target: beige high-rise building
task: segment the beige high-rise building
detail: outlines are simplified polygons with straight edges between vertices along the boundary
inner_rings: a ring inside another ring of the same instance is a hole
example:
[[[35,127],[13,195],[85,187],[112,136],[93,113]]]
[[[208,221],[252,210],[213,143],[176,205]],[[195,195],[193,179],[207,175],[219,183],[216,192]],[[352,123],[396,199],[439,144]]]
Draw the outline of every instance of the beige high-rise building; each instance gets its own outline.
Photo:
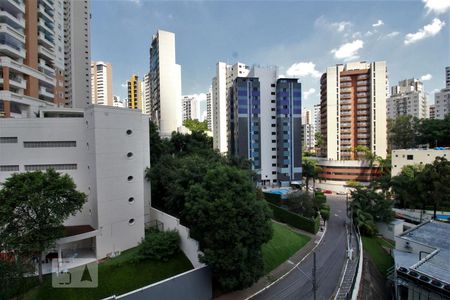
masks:
[[[423,87],[423,83],[421,81],[414,79],[406,79],[399,82],[398,85],[391,87],[391,96],[387,100],[387,118],[394,119],[400,116],[404,116],[409,115],[421,119],[429,117],[429,109],[426,94]]]
[[[93,62],[91,64],[91,95],[92,103],[95,104],[113,106],[112,71],[112,64],[101,61]]]
[[[329,68],[321,77],[321,132],[326,142],[326,146],[322,151],[322,155],[334,160],[356,159],[355,148],[359,145],[368,147],[374,154],[385,158],[387,149],[386,107],[387,85],[387,69],[385,61],[372,62],[370,63],[364,61],[337,65]]]
[[[90,20],[88,0],[73,1],[65,0],[44,1],[30,0],[0,0],[0,35],[4,37],[0,39],[0,117],[34,117],[39,109],[55,105],[81,107],[90,103],[90,92],[89,63],[90,59],[89,40],[89,26]],[[89,62],[86,66],[82,63],[85,59]],[[74,102],[73,98],[80,100]]]

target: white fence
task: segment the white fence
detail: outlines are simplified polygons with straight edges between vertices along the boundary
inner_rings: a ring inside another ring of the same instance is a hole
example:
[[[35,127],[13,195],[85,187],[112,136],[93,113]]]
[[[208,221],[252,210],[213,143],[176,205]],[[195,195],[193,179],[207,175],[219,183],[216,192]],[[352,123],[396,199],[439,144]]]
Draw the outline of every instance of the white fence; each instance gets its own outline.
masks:
[[[175,217],[156,209],[152,207],[150,209],[150,219],[160,221],[163,225],[163,230],[177,230],[181,238],[180,247],[184,253],[188,258],[192,264],[196,269],[205,266],[204,264],[200,262],[198,257],[199,253],[199,247],[198,242],[190,237],[190,229],[180,224],[180,220]]]

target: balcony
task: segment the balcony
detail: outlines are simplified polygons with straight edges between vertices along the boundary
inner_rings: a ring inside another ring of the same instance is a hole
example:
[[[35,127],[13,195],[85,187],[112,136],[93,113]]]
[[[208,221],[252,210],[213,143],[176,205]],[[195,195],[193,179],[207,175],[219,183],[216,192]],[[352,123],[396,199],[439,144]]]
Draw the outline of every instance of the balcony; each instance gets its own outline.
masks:
[[[351,104],[351,100],[341,100],[340,103],[342,105],[347,104]]]
[[[38,50],[39,54],[43,56],[44,58],[48,60],[53,61],[55,58],[54,52],[49,50],[46,48],[42,46],[38,46]]]
[[[369,82],[365,80],[363,81],[357,81],[357,86],[366,86],[368,83]]]
[[[0,3],[0,8],[1,8],[14,14],[19,14],[17,13],[24,14],[25,12],[25,5],[23,1],[17,0],[1,0]]]
[[[25,59],[26,53],[24,48],[20,47],[15,44],[8,41],[4,41],[0,46],[0,54],[6,54],[4,55],[14,58],[12,59],[16,59],[20,58]]]
[[[341,122],[340,125],[341,128],[350,128],[351,127],[351,123],[345,123]]]
[[[369,124],[370,123],[364,122],[357,122],[357,126],[360,127],[367,127]]]
[[[351,120],[351,118],[349,117],[344,117],[340,119],[342,123],[343,122],[350,122]]]
[[[43,100],[49,101],[47,100],[53,101],[54,95],[53,91],[51,89],[47,88],[41,86],[39,91],[39,95],[43,96],[44,98]]]
[[[358,110],[365,109],[366,109],[370,108],[370,106],[366,104],[358,104],[357,107]]]
[[[39,37],[38,41],[41,42],[39,43],[48,49],[51,50],[53,50],[54,42],[53,38],[49,35],[41,31],[38,36]]]
[[[366,121],[370,119],[366,116],[358,116],[357,119],[357,121]]]
[[[46,61],[42,59],[39,59],[39,71],[40,71],[44,73],[49,76],[54,76],[55,74],[54,68],[46,63]]]
[[[347,110],[351,110],[351,105],[341,105],[340,109],[342,110],[340,111]]]
[[[17,30],[20,29],[24,29],[25,25],[25,20],[22,18],[18,16],[16,16],[4,10],[0,10],[0,20],[4,21],[2,22],[9,25]]]
[[[340,81],[343,82],[347,81],[351,81],[351,77],[349,76],[342,76],[341,78],[340,76]]]
[[[366,86],[360,86],[358,87],[357,88],[357,92],[367,92],[368,91],[368,87]]]
[[[39,29],[43,30],[48,34],[52,34],[53,32],[53,23],[51,22],[45,21],[44,19],[40,18],[38,24]]]
[[[9,85],[12,87],[20,89],[25,89],[26,87],[26,80],[23,79],[17,76],[10,76],[9,81]],[[0,84],[2,84],[4,83],[4,79],[2,78],[0,78]]]
[[[351,133],[351,129],[343,129],[342,128],[341,133]]]
[[[363,97],[367,97],[370,95],[368,93],[364,92],[358,92],[357,95],[358,98]]]
[[[364,139],[369,138],[369,135],[367,134],[357,134],[357,138],[358,138],[361,139],[359,138]]]
[[[351,115],[351,111],[342,111],[341,114],[341,116],[347,116]]]
[[[351,139],[352,137],[352,135],[345,134],[347,135],[341,135],[341,139]]]
[[[22,32],[19,31],[10,26],[5,23],[1,24],[0,25],[0,33],[5,33],[14,38],[18,41],[24,44],[25,44],[25,37]]]
[[[43,18],[46,21],[52,23],[53,21],[53,11],[49,8],[51,7],[47,8],[44,5],[40,4],[39,7],[39,16]]]
[[[357,80],[364,80],[369,78],[369,75],[365,74],[361,75],[359,75],[357,76]]]

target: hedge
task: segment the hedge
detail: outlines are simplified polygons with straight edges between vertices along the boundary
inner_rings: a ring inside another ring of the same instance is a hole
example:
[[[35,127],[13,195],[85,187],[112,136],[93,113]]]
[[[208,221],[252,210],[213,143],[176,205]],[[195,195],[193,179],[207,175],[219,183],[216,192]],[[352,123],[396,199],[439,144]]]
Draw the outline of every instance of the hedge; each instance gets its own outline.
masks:
[[[272,204],[279,205],[281,204],[281,199],[282,199],[280,194],[276,194],[265,192],[263,192],[265,200]]]
[[[273,203],[269,202],[269,206],[273,212],[273,218],[278,221],[285,223],[296,228],[301,229],[314,234],[319,230],[320,224],[320,217],[318,216],[313,219],[309,219],[279,207]]]

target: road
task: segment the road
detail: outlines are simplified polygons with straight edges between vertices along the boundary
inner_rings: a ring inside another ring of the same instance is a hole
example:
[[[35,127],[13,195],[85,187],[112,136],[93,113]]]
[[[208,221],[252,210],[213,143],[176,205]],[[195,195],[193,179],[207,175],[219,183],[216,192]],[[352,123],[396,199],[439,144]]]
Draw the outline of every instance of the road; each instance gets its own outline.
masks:
[[[346,232],[344,224],[346,219],[346,203],[345,196],[331,195],[327,195],[327,201],[331,208],[330,219],[328,225],[327,231],[320,245],[316,248],[317,280],[317,300],[329,299],[338,284],[339,278],[345,261],[346,249]],[[312,254],[299,265],[300,270],[296,269],[283,279],[252,299],[276,300],[281,299],[313,299],[312,277],[313,259]]]

